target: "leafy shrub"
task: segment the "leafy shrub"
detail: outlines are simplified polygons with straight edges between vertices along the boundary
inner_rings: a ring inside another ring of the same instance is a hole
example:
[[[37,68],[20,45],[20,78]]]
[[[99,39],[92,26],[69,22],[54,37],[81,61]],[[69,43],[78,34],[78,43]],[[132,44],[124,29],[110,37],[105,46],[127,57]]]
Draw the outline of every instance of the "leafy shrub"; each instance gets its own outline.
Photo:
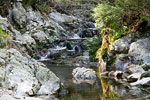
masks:
[[[140,31],[140,29],[144,24],[142,23],[146,23],[150,22],[150,0],[112,0],[100,0],[101,2],[93,11],[94,13],[92,14],[93,16],[96,20],[96,26],[98,27],[101,25],[103,25],[100,33],[103,40],[102,39],[102,44],[100,49],[97,52],[97,58],[102,59],[104,55],[108,53],[109,51],[109,45],[111,44],[117,39],[131,32],[135,32]],[[145,27],[147,27],[147,25],[144,26]]]
[[[87,40],[83,40],[85,41],[83,42],[86,47],[89,51],[90,59],[90,61],[95,61],[96,59],[95,60],[96,56],[96,52],[99,48],[100,43],[101,45],[101,40],[96,34],[94,37],[86,39]]]

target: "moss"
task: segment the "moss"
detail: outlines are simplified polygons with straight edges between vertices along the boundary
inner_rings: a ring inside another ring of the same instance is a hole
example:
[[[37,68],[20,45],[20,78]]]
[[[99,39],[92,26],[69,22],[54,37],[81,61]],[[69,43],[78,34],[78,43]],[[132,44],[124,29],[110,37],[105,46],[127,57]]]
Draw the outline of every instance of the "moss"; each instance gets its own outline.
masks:
[[[9,34],[1,29],[3,28],[0,28],[0,48],[3,48],[6,44],[5,43],[5,39],[11,36],[9,35],[7,35]]]
[[[37,8],[40,12],[44,13],[42,12],[46,13],[49,13],[50,9],[49,5],[36,5],[36,10]]]

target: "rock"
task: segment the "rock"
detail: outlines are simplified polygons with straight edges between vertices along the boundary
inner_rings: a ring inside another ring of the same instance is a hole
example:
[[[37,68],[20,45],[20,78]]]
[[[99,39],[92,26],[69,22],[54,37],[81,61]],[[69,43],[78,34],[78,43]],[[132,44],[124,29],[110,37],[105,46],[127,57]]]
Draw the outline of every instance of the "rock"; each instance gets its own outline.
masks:
[[[134,73],[141,73],[141,74],[145,72],[143,68],[139,65],[136,65],[132,64],[128,66],[127,65],[125,73],[133,74]]]
[[[104,77],[108,77],[109,72],[107,71],[100,73],[100,76]]]
[[[13,28],[13,27],[10,23],[7,18],[4,18],[0,16],[0,27],[1,27],[3,31],[5,31],[16,40],[18,41],[25,42],[22,40],[24,40],[20,32]]]
[[[21,27],[19,28],[23,28],[24,25],[25,27],[26,21],[26,10],[23,8],[22,3],[18,2],[17,2],[13,5],[13,9],[12,13],[14,21]]]
[[[137,96],[140,97],[144,96],[144,95],[141,90],[140,88],[136,87],[132,86],[134,87],[130,87],[129,92],[127,92],[133,96]]]
[[[14,97],[11,95],[2,95],[0,98],[0,100],[43,100],[43,99],[32,97],[23,97],[19,99]]]
[[[46,43],[48,39],[48,36],[42,31],[38,30],[34,32],[32,36],[35,40],[40,42],[41,43]]]
[[[121,58],[122,57],[118,58],[118,56],[115,62],[114,67],[112,69],[116,71],[125,71],[126,67],[130,65],[131,63],[131,61],[127,58],[129,57],[124,56]]]
[[[80,20],[76,18],[77,17],[71,16],[70,16],[56,12],[52,12],[49,14],[49,18],[50,18],[59,23],[70,23],[76,21]]]
[[[23,34],[24,40],[27,44],[31,45],[31,46],[36,44],[35,40],[29,35],[28,34],[24,34],[24,36]]]
[[[123,72],[121,71],[112,71],[108,73],[108,77],[111,78],[113,78],[117,80],[122,78]]]
[[[5,64],[5,60],[1,58],[0,59],[0,66],[6,65]]]
[[[79,83],[86,82],[92,84],[96,81],[96,72],[93,70],[89,68],[87,68],[81,67],[83,68],[78,67],[74,69],[72,73],[72,74],[74,78],[74,82]]]
[[[28,6],[26,14],[27,18],[27,25],[26,26],[27,30],[31,30],[38,27],[44,26],[44,19],[39,11],[33,11],[33,9],[29,7]]]
[[[130,75],[127,77],[128,82],[129,81],[130,82],[134,82],[138,80],[139,79],[140,79],[142,73],[134,73]]]
[[[113,42],[114,43],[110,46],[110,50],[113,51],[119,52],[123,52],[128,50],[130,46],[130,42],[131,43],[133,38],[135,34],[133,33],[130,34],[119,39]]]
[[[36,77],[41,84],[41,86],[38,92],[39,95],[41,95],[45,94],[43,95],[48,94],[53,94],[57,93],[57,92],[60,88],[60,81],[58,77],[55,77],[57,76],[48,69],[46,68],[42,68],[42,66],[38,72],[37,70]]]
[[[0,68],[0,73],[1,75],[0,80],[0,84],[4,87],[11,90],[15,91],[17,97],[28,95],[35,95],[39,94],[39,92],[40,91],[47,91],[45,92],[40,93],[42,94],[52,94],[57,92],[60,87],[60,81],[58,77],[48,69],[44,67],[46,67],[44,64],[40,63],[33,59],[24,57],[15,49],[0,49],[0,54],[2,54],[2,56],[0,56],[1,59],[4,59],[5,62],[7,62],[5,65]],[[47,88],[42,88],[45,87]]]
[[[4,84],[3,82],[5,78],[5,74],[6,74],[4,70],[4,68],[3,70],[0,66],[0,85],[1,87],[3,83]]]
[[[142,63],[146,64],[150,64],[149,61],[150,63],[150,38],[146,38],[146,39],[139,40],[135,42],[132,43],[129,50],[129,55],[133,57],[134,57],[134,59],[138,61],[142,61]]]
[[[150,77],[146,78],[144,78],[133,83],[131,83],[132,86],[139,85],[145,85],[150,86]]]
[[[143,73],[142,74],[140,78],[142,79],[142,78],[146,77],[150,77],[150,70],[148,71],[147,71]]]

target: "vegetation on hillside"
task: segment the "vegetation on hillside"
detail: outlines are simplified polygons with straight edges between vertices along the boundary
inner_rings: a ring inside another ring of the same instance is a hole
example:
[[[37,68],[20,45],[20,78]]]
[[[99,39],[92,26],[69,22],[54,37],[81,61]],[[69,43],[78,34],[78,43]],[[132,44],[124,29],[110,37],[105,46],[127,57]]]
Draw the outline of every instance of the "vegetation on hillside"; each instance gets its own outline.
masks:
[[[109,51],[109,45],[111,44],[117,39],[132,32],[137,32],[145,30],[148,25],[150,21],[150,0],[112,0],[99,0],[102,2],[92,11],[94,11],[93,16],[96,20],[96,26],[98,27],[101,25],[103,25],[100,33],[102,38],[102,43],[101,47],[97,52],[97,57],[100,61],[104,56],[104,55],[108,53]]]

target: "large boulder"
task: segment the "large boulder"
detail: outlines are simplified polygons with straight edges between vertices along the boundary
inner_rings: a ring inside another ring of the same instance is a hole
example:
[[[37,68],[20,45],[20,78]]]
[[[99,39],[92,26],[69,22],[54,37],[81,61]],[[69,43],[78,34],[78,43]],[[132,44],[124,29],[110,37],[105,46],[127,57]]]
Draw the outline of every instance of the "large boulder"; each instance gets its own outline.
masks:
[[[150,38],[146,38],[146,39],[139,40],[135,42],[132,43],[129,50],[129,55],[133,57],[134,57],[134,59],[138,61],[143,61],[141,62],[147,65],[150,65]]]
[[[0,49],[0,57],[2,64],[1,62],[0,71],[0,84],[1,86],[11,90],[15,91],[17,96],[33,95],[42,94],[53,94],[57,92],[59,90],[60,86],[60,81],[58,77],[52,72],[48,69],[46,67],[44,64],[40,63],[33,59],[24,57],[15,49],[8,49],[10,50],[4,49]]]
[[[50,18],[59,23],[63,23],[67,22],[70,23],[78,20],[80,19],[75,18],[77,17],[71,16],[70,16],[56,12],[52,12],[49,14],[49,18]]]
[[[131,82],[135,82],[135,81],[139,80],[142,74],[145,73],[144,69],[139,65],[132,64],[128,66],[127,66],[124,74],[122,75],[125,76],[126,76],[127,80],[127,81]]]
[[[13,6],[12,14],[13,16],[13,20],[21,27],[19,28],[23,28],[24,25],[25,27],[26,21],[26,11],[22,5],[22,3],[18,2],[16,2]]]
[[[115,41],[114,41],[112,45],[110,45],[110,50],[113,51],[119,52],[123,52],[128,50],[133,39],[135,34],[133,33],[130,34],[119,39]]]
[[[82,67],[83,68],[78,67],[74,69],[72,73],[73,77],[73,82],[79,84],[79,83],[83,83],[86,82],[84,83],[94,84],[96,80],[96,73],[93,69]]]

